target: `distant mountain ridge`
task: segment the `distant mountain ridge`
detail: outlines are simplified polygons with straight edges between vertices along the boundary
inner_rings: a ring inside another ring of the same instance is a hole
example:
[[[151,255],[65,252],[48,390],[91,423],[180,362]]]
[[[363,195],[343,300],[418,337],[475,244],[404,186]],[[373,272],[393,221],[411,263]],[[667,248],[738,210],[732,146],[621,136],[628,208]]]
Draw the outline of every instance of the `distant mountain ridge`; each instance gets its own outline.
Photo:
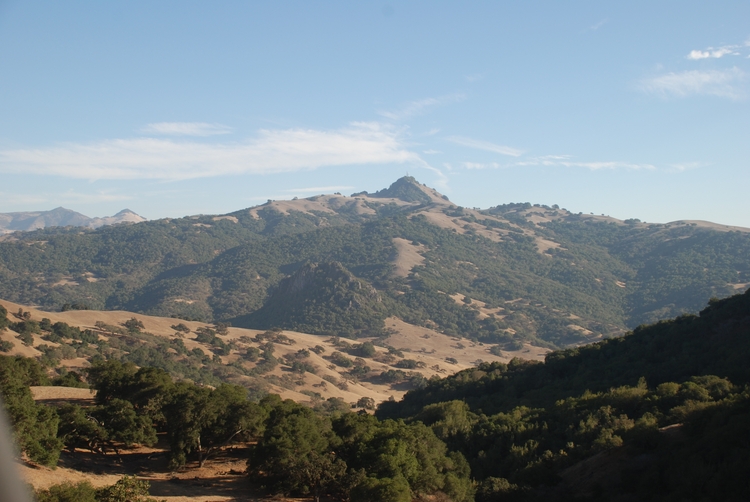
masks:
[[[90,228],[95,229],[104,226],[122,223],[139,223],[147,220],[129,209],[125,209],[112,216],[91,218],[80,213],[61,207],[46,211],[13,212],[9,213],[0,213],[0,235],[18,231],[32,231],[50,227],[64,227],[69,226]]]
[[[641,324],[700,310],[707,297],[727,297],[750,287],[750,230],[702,222],[648,223],[570,212],[555,205],[508,203],[485,209],[463,208],[411,177],[404,177],[377,193],[319,195],[297,200],[278,200],[223,215],[199,215],[87,230],[59,227],[16,233],[0,242],[0,298],[53,311],[73,303],[101,310],[126,310],[160,316],[229,322],[238,327],[276,327],[325,335],[339,333],[354,336],[387,332],[385,319],[393,318],[449,335],[513,348],[526,341],[548,349],[575,346],[622,334]]]

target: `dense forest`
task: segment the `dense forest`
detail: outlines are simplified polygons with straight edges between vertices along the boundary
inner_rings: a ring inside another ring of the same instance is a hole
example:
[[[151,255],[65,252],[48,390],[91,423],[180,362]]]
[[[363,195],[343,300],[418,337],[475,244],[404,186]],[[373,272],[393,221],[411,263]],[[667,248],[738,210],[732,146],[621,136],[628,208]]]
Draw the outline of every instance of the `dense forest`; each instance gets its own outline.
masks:
[[[62,450],[81,446],[94,452],[117,451],[135,444],[153,444],[159,434],[166,435],[171,465],[179,467],[189,459],[208,463],[219,448],[237,442],[253,441],[247,465],[248,479],[271,492],[363,501],[451,500],[455,501],[538,500],[746,500],[750,494],[750,482],[745,474],[750,464],[750,372],[746,363],[750,354],[750,292],[723,299],[714,299],[697,315],[685,315],[636,329],[624,336],[549,354],[544,364],[513,359],[509,364],[484,364],[443,379],[433,379],[420,389],[410,391],[402,401],[382,403],[374,416],[333,405],[316,410],[272,395],[250,400],[246,389],[224,383],[213,388],[175,379],[162,369],[113,360],[98,360],[82,375],[57,376],[58,383],[88,386],[97,391],[93,407],[65,405],[56,409],[33,403],[28,386],[50,383],[46,368],[37,360],[19,357],[0,357],[0,387],[21,448],[34,461],[53,466]],[[0,314],[0,328],[11,324],[4,310]],[[65,500],[45,492],[48,501]]]
[[[653,224],[571,213],[554,205],[507,204],[483,210],[458,207],[439,194],[407,177],[374,194],[332,195],[269,203],[222,216],[195,216],[86,230],[79,228],[56,228],[6,235],[0,242],[0,298],[53,310],[71,308],[114,309],[253,327],[274,327],[353,337],[385,334],[384,318],[392,316],[451,335],[513,346],[524,340],[550,348],[576,346],[623,333],[639,325],[699,310],[706,297],[727,297],[750,283],[750,233],[726,228],[718,230],[692,223]]]

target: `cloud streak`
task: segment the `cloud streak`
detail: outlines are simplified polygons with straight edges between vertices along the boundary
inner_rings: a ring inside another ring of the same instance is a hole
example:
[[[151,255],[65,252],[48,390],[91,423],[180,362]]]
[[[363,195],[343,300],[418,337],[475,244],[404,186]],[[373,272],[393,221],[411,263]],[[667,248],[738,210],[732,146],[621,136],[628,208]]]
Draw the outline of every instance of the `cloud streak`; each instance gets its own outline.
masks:
[[[468,138],[460,136],[453,136],[446,138],[450,142],[471,148],[488,151],[514,157],[520,157],[524,152],[518,149],[485,141]]]
[[[603,26],[608,22],[608,18],[605,18],[590,26],[589,27],[588,29],[592,31],[596,31],[597,30]]]
[[[0,196],[4,204],[16,205],[21,206],[30,207],[48,204],[53,200],[57,204],[95,204],[106,202],[128,201],[134,199],[133,195],[118,194],[110,192],[83,193],[69,190],[64,192],[32,194],[4,193],[0,191]]]
[[[232,128],[221,124],[216,124],[200,122],[162,122],[149,124],[139,131],[145,134],[154,134],[176,136],[210,136],[228,134],[232,132]]]
[[[179,180],[229,175],[286,173],[332,166],[410,163],[432,170],[419,156],[405,147],[394,129],[377,123],[355,123],[338,130],[291,129],[279,130],[262,130],[255,138],[235,143],[203,143],[198,141],[149,138],[115,139],[83,144],[71,143],[48,147],[0,150],[0,172],[48,175],[90,180],[103,179],[140,179]]]
[[[703,51],[699,50],[693,50],[688,54],[687,59],[694,60],[698,60],[711,58],[718,59],[724,56],[729,55],[739,55],[739,53],[728,47],[723,47],[723,48],[712,50],[711,49]]]
[[[682,98],[694,95],[709,95],[737,100],[743,99],[746,95],[744,83],[747,79],[745,73],[736,67],[725,70],[694,70],[679,72],[672,72],[643,80],[639,83],[639,87],[642,91],[667,97],[675,97]]]
[[[412,101],[408,103],[399,109],[391,111],[378,111],[377,113],[382,116],[391,120],[397,121],[401,121],[423,113],[428,109],[433,107],[456,102],[464,101],[466,98],[465,94],[458,93],[436,98],[428,98]]]
[[[568,155],[548,155],[534,158],[516,163],[516,165],[523,166],[554,166],[578,168],[585,168],[594,171],[603,170],[627,169],[632,170],[652,170],[657,168],[651,164],[643,164],[619,161],[593,161],[585,162],[574,160],[572,156]]]

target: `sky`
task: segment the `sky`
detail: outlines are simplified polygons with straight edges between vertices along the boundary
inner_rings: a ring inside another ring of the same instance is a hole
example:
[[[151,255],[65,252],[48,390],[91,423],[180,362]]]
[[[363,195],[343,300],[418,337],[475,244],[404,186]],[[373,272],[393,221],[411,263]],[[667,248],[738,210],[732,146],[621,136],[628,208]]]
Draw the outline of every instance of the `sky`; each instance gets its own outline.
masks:
[[[462,206],[485,208],[514,201],[556,205],[572,211],[654,222],[697,219],[750,228],[750,2],[640,1],[618,2],[570,1],[467,2],[419,1],[127,1],[0,1],[0,213],[68,208],[90,216],[109,216],[126,207],[149,219],[200,214],[223,214],[275,200],[331,193],[376,192],[408,173]]]

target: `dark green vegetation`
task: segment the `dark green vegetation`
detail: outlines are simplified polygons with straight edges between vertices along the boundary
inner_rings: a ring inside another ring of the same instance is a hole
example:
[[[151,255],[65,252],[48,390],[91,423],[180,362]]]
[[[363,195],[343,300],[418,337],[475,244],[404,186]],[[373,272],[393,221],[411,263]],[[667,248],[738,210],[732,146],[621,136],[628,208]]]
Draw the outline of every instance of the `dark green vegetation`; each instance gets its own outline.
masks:
[[[478,482],[477,501],[511,500],[746,500],[750,495],[750,482],[746,475],[750,466],[750,372],[750,292],[721,300],[714,300],[697,316],[687,315],[639,328],[627,336],[579,348],[550,353],[544,364],[515,360],[508,364],[486,364],[431,383],[422,389],[410,391],[400,403],[382,403],[376,416],[427,424],[451,451],[461,452],[471,465],[472,477]]]
[[[23,358],[12,358],[5,356],[0,356],[0,394],[9,418],[14,428],[14,436],[19,447],[33,460],[45,465],[56,465],[62,444],[57,435],[57,431],[59,419],[53,409],[35,403],[28,386],[48,384],[48,378],[42,367],[36,360]],[[3,313],[1,309],[0,314],[1,319]]]
[[[61,448],[85,447],[97,453],[153,442],[158,432],[166,435],[172,467],[179,467],[190,461],[207,462],[223,445],[252,442],[248,470],[251,479],[271,492],[362,501],[396,501],[427,500],[492,502],[497,500],[544,501],[593,500],[746,500],[750,494],[750,368],[750,292],[721,300],[712,299],[700,315],[687,315],[636,329],[626,336],[549,354],[544,364],[514,360],[507,364],[484,364],[441,380],[431,380],[421,389],[408,392],[403,401],[382,403],[374,416],[352,413],[333,399],[315,410],[274,395],[253,402],[242,387],[223,384],[214,389],[172,379],[164,370],[111,360],[96,362],[87,372],[87,382],[97,391],[96,405],[84,408],[68,404],[55,411],[31,402],[27,385],[47,382],[45,370],[36,360],[0,357],[0,383],[19,442],[30,458],[40,454],[40,443],[47,452],[36,460],[54,465]],[[351,347],[351,353],[368,353],[371,346],[364,344]],[[269,331],[261,336],[281,342],[278,332]],[[86,489],[73,484],[64,490]],[[335,360],[350,360],[340,353]]]
[[[149,482],[140,480],[133,477],[124,476],[114,485],[96,489],[86,480],[75,484],[69,482],[52,486],[48,489],[36,491],[35,496],[37,502],[157,502],[148,496]]]
[[[457,207],[411,178],[402,178],[385,191],[353,197],[319,196],[279,205],[272,203],[222,217],[198,216],[89,230],[61,228],[14,234],[0,243],[0,298],[50,309],[72,308],[115,309],[256,327],[276,327],[350,336],[383,334],[383,318],[391,315],[453,335],[512,345],[523,339],[551,347],[564,347],[618,334],[639,324],[698,310],[707,297],[724,297],[736,291],[733,286],[750,282],[750,233],[721,232],[689,224],[648,225],[633,221],[621,222],[574,214],[555,207],[509,204],[479,211]],[[405,278],[393,272],[400,251],[395,238],[425,258]],[[473,300],[484,302],[491,315],[484,317]],[[451,294],[466,295],[466,302],[453,301]]]

